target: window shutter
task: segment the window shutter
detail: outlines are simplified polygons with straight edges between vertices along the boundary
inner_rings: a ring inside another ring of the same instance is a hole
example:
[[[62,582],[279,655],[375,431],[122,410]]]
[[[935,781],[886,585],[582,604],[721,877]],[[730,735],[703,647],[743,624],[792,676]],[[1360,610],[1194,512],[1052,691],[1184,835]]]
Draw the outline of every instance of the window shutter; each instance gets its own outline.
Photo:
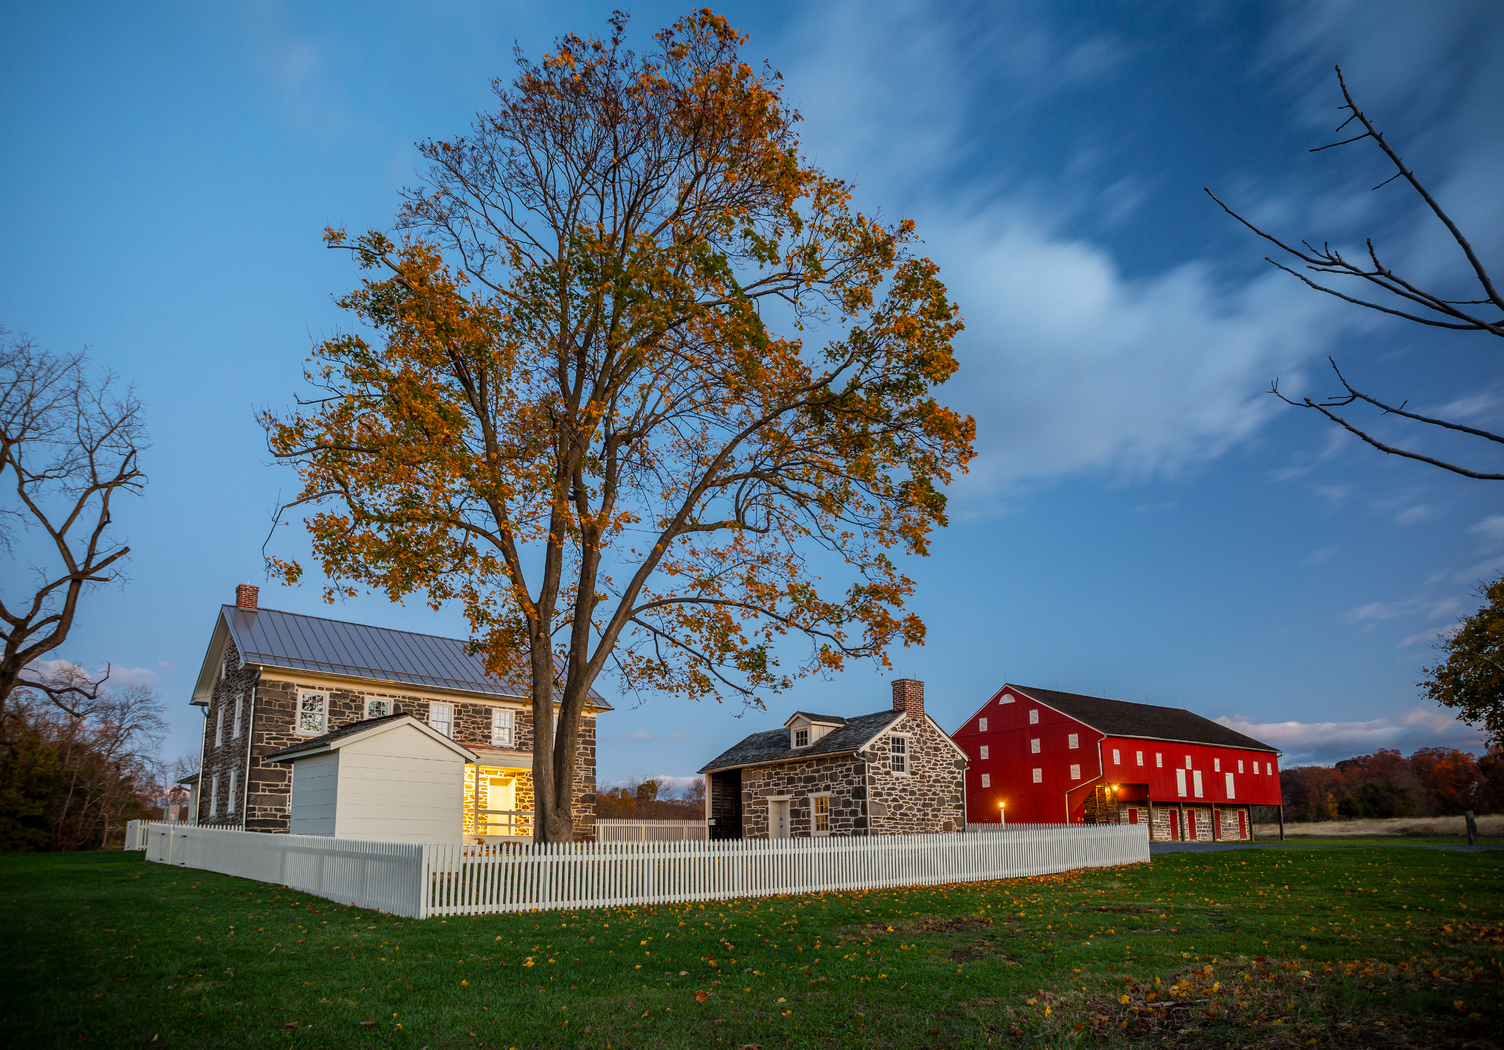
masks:
[[[1203,789],[1202,774],[1200,770],[1195,770],[1193,773],[1193,780],[1194,796],[1197,798],[1203,798]]]
[[[237,770],[232,769],[229,774],[226,811],[227,815],[233,815],[236,810],[237,778]]]
[[[217,715],[216,721],[215,742],[217,748],[223,744],[224,730],[224,723],[225,709],[221,707]]]
[[[1225,776],[1226,795],[1229,800],[1235,799],[1233,774],[1229,771]]]
[[[1185,769],[1177,769],[1176,773],[1177,791],[1179,796],[1184,797],[1187,793],[1187,786],[1185,773]]]

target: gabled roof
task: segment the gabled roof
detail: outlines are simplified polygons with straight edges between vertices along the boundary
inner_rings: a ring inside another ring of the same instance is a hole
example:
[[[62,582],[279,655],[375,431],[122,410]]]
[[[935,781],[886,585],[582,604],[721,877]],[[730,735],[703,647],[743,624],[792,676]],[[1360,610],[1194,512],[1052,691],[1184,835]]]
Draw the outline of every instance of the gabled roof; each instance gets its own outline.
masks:
[[[1185,709],[1136,703],[1008,684],[1005,688],[1038,701],[1106,735],[1212,745],[1279,753],[1278,749]]]
[[[823,715],[800,711],[795,711],[783,724],[787,727],[797,719],[802,718],[812,723],[835,725],[845,724],[847,720],[842,716]]]
[[[226,604],[221,611],[194,694],[194,703],[206,703],[214,686],[216,667],[225,650],[225,640],[232,640],[246,664],[498,697],[525,699],[531,694],[526,684],[500,681],[487,672],[482,658],[467,651],[467,641],[268,609],[245,609]],[[604,711],[612,708],[593,688],[589,695],[590,706]]]
[[[433,729],[410,713],[400,713],[373,719],[356,720],[316,737],[312,737],[266,756],[265,761],[284,761],[299,757],[337,749],[355,741],[397,729],[408,725],[470,761],[474,761],[477,757],[466,748]]]
[[[704,773],[719,770],[859,751],[903,716],[903,712],[890,709],[843,720],[840,728],[831,731],[809,746],[795,749],[789,746],[789,730],[783,728],[752,734],[705,765],[697,772]]]

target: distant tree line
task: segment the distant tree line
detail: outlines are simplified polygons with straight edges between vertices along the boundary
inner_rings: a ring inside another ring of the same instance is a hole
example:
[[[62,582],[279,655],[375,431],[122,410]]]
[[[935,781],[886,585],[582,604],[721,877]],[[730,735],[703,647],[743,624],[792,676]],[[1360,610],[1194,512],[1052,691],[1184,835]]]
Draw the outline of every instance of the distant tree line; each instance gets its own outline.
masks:
[[[1281,788],[1286,820],[1302,822],[1365,818],[1421,817],[1455,815],[1469,809],[1477,813],[1504,811],[1504,750],[1496,749],[1480,758],[1452,748],[1430,747],[1419,749],[1406,759],[1398,750],[1384,750],[1338,762],[1333,767],[1303,766],[1281,770]]]
[[[596,817],[610,819],[653,819],[702,820],[705,815],[704,803],[705,789],[703,780],[697,779],[687,788],[677,794],[671,793],[661,781],[649,778],[630,782],[625,785],[596,792]]]
[[[96,849],[119,844],[126,820],[159,816],[167,794],[155,756],[167,729],[160,698],[150,688],[134,686],[105,691],[67,712],[43,694],[22,688],[12,693],[0,730],[0,850],[16,851]],[[79,679],[88,682],[88,675],[69,666]]]

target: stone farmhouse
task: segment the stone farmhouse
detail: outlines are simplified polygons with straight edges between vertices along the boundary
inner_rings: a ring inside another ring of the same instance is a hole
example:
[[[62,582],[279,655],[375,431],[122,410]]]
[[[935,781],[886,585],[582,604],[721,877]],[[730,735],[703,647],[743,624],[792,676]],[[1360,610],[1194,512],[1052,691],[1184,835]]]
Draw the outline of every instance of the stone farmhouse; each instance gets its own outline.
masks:
[[[1007,684],[951,735],[968,757],[968,822],[973,823],[1149,823],[1150,840],[1251,840],[1251,806],[1281,806],[1277,749],[1190,711]]]
[[[197,824],[276,833],[289,832],[294,768],[284,757],[343,738],[354,724],[406,714],[472,757],[464,763],[463,831],[465,835],[532,835],[532,707],[525,688],[497,681],[460,640],[258,608],[258,588],[241,584],[234,604],[221,607],[190,703],[203,708],[205,720],[195,814]],[[579,730],[572,809],[577,837],[593,838],[596,782],[596,715],[612,708],[593,690]]]
[[[892,682],[892,709],[851,717],[795,712],[780,729],[751,734],[698,771],[706,777],[707,810],[712,839],[771,838],[901,834],[961,831],[965,821],[965,755],[925,712],[923,682],[905,679]]]

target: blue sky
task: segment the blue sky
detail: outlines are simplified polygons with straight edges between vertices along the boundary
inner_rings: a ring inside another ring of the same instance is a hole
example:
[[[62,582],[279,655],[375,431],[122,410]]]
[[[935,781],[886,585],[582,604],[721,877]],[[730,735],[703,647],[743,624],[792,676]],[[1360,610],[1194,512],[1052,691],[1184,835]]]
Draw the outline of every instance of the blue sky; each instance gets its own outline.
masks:
[[[857,185],[861,206],[914,217],[968,323],[948,399],[977,418],[979,460],[952,492],[953,524],[912,572],[929,644],[893,654],[896,673],[926,680],[930,712],[953,729],[1005,680],[1192,708],[1286,748],[1286,762],[1329,761],[1381,747],[1477,746],[1477,735],[1422,700],[1415,686],[1436,633],[1476,606],[1470,588],[1504,566],[1504,511],[1499,489],[1381,456],[1262,393],[1276,375],[1292,390],[1330,388],[1320,369],[1328,353],[1373,390],[1488,426],[1504,402],[1488,346],[1354,313],[1269,270],[1262,247],[1201,194],[1204,184],[1283,233],[1355,244],[1371,232],[1395,262],[1444,286],[1459,278],[1455,258],[1399,184],[1369,192],[1388,172],[1364,149],[1308,154],[1340,119],[1332,62],[1500,273],[1504,271],[1504,148],[1495,126],[1504,96],[1504,10],[1493,4],[914,4],[734,5],[717,8],[752,36],[745,52],[783,71],[786,98],[803,113],[805,153]],[[260,550],[272,508],[295,480],[268,459],[253,412],[290,404],[309,345],[345,322],[331,300],[358,279],[346,258],[320,245],[323,226],[385,227],[418,166],[414,141],[458,133],[487,102],[490,78],[509,75],[512,42],[537,55],[561,31],[604,32],[608,6],[514,3],[309,5],[231,2],[208,5],[7,5],[0,17],[0,323],[60,352],[82,348],[138,386],[153,435],[148,494],[117,514],[133,549],[129,586],[92,595],[62,656],[159,687],[173,715],[169,755],[195,749],[201,717],[186,704],[218,607],[241,581],[263,583],[263,605],[461,636],[462,616],[368,596],[329,610],[314,583],[288,590],[264,582]],[[779,724],[794,707],[855,714],[887,706],[886,675],[866,665],[771,700],[767,713],[648,696],[602,719],[601,779],[687,774],[744,734]],[[672,5],[634,5],[634,32],[645,36],[681,11]],[[3,568],[6,594],[25,581],[23,564]]]

